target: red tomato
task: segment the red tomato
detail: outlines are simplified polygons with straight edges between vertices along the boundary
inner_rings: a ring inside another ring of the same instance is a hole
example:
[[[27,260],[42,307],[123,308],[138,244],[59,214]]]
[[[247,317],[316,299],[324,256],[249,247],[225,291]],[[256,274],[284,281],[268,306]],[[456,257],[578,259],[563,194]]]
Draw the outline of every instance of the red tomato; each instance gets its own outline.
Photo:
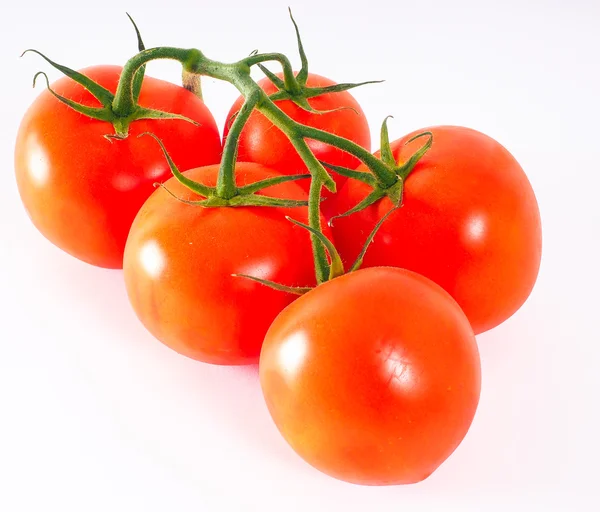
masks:
[[[377,485],[414,483],[426,478],[456,449],[469,428],[477,407],[480,391],[480,362],[474,335],[467,319],[456,303],[443,289],[424,277],[406,270],[380,267],[360,270],[329,281],[304,295],[285,309],[274,321],[266,336],[260,359],[260,380],[268,408],[279,430],[295,451],[311,465],[336,478],[358,484]]]
[[[165,181],[171,173],[160,148],[150,137],[138,138],[139,133],[153,132],[164,142],[175,162],[182,169],[219,162],[221,150],[218,129],[212,115],[202,101],[185,89],[161,80],[145,77],[139,100],[140,105],[184,115],[198,122],[201,126],[180,120],[140,120],[132,123],[128,139],[110,142],[103,135],[115,133],[112,124],[88,118],[74,111],[45,91],[32,103],[21,124],[16,142],[15,159],[16,177],[22,200],[31,219],[40,232],[61,249],[86,262],[106,268],[121,268],[125,243],[132,221],[141,206],[154,190],[153,183]],[[99,102],[80,85],[65,76],[52,86],[57,93],[88,106],[100,106]],[[96,66],[85,69],[83,73],[114,93],[122,68],[117,66]]]
[[[419,139],[405,146],[406,141],[421,131],[433,132],[433,145],[406,180],[403,206],[386,220],[366,254],[363,267],[394,266],[412,270],[433,280],[449,292],[464,310],[476,334],[495,327],[515,313],[528,297],[537,278],[541,255],[541,224],[539,210],[533,190],[520,165],[506,149],[490,137],[471,129],[449,126],[422,129],[391,144],[396,161],[406,161],[422,143]],[[335,241],[344,261],[349,262],[358,254],[366,236],[374,225],[393,205],[385,198],[363,211],[345,218],[335,219],[333,229]],[[369,187],[355,180],[349,180],[334,200],[336,213],[342,213],[358,203],[369,191]]]
[[[257,362],[265,333],[273,320],[296,296],[276,290],[242,277],[232,277],[232,274],[245,274],[290,286],[315,286],[315,280],[310,238],[307,232],[286,219],[286,214],[302,222],[307,223],[307,208],[241,207],[205,208],[182,203],[160,188],[147,201],[134,221],[126,247],[124,261],[124,276],[130,300],[137,315],[150,332],[161,341],[178,352],[195,359],[216,364],[244,364]],[[237,185],[249,184],[278,174],[260,165],[251,163],[238,163],[236,169]],[[293,181],[263,190],[266,196],[305,200],[307,193]],[[218,165],[189,170],[186,175],[194,180],[211,186],[216,183]],[[196,195],[173,178],[164,185],[178,196],[187,200],[198,200]]]
[[[317,114],[308,112],[289,100],[284,100],[275,102],[280,109],[297,122],[335,134],[348,139],[369,150],[371,146],[370,133],[367,120],[359,104],[349,92],[345,91],[309,98],[310,105],[317,110],[330,110],[342,107],[350,107],[345,109],[323,114]],[[256,162],[277,170],[283,174],[289,175],[307,173],[306,167],[287,137],[258,111],[253,111],[240,136],[238,155],[238,161]],[[347,153],[331,146],[314,140],[306,140],[309,146],[317,158],[328,163],[353,169],[360,165],[360,161]],[[318,75],[308,73],[307,87],[324,87],[335,85],[333,81]],[[223,137],[227,137],[229,122],[242,106],[244,98],[240,97],[233,105],[228,115]],[[269,96],[279,89],[266,77],[257,83]],[[338,187],[345,182],[346,178],[333,174]],[[331,194],[324,189],[324,195]],[[308,189],[308,182],[303,185]],[[282,74],[277,75],[282,78]]]

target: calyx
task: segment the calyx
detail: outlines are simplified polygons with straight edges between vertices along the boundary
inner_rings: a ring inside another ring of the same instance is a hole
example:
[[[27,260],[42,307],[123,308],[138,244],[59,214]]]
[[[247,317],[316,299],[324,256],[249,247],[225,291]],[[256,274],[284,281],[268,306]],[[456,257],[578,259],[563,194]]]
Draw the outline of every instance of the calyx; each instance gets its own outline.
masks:
[[[199,125],[196,121],[181,115],[140,106],[138,102],[144,76],[145,66],[139,69],[133,78],[131,86],[131,94],[116,95],[96,82],[79,72],[55,62],[40,52],[34,49],[29,49],[22,53],[36,53],[44,59],[51,65],[79,84],[92,94],[100,103],[102,107],[92,107],[76,102],[57,93],[52,89],[47,75],[43,72],[36,73],[33,80],[33,86],[35,87],[37,79],[41,74],[45,79],[47,88],[57,99],[77,112],[93,119],[111,123],[114,128],[114,135],[107,135],[107,139],[125,139],[128,135],[130,126],[132,122],[143,119],[175,119]],[[132,18],[127,14],[133,25],[136,32],[139,51],[143,51],[145,47],[138,29]]]

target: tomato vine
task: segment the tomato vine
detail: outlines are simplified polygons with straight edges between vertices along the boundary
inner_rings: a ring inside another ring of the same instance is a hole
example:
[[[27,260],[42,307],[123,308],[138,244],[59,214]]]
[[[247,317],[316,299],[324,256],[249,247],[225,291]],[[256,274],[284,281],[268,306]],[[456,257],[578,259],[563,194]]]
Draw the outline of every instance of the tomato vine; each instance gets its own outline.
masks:
[[[82,114],[112,122],[115,127],[115,138],[127,137],[129,124],[137,119],[154,118],[189,120],[177,115],[146,109],[138,105],[139,79],[148,63],[155,60],[169,59],[180,62],[183,68],[184,82],[200,97],[201,93],[196,77],[205,76],[228,82],[235,86],[245,99],[241,109],[234,118],[225,143],[216,186],[208,187],[191,182],[176,167],[163,147],[174,175],[183,184],[205,198],[195,204],[206,207],[241,206],[298,206],[308,204],[310,227],[317,283],[326,282],[330,277],[333,257],[319,235],[322,231],[320,211],[321,194],[323,187],[335,193],[335,183],[327,169],[351,178],[369,182],[374,190],[365,201],[343,215],[354,213],[385,196],[389,196],[396,207],[401,204],[404,178],[431,145],[431,134],[427,133],[429,141],[402,167],[385,157],[380,159],[356,143],[332,133],[298,123],[283,112],[274,101],[281,99],[290,99],[306,110],[314,111],[308,102],[308,98],[323,94],[347,90],[370,82],[354,84],[346,83],[320,88],[306,88],[308,64],[296,22],[292,17],[297,37],[302,69],[295,76],[289,59],[281,53],[254,53],[234,63],[223,63],[206,57],[200,50],[193,48],[159,47],[142,50],[125,64],[114,96],[79,73],[56,63],[34,50],[51,64],[85,87],[101,101],[103,108],[84,107],[54,95]],[[237,187],[235,180],[235,167],[238,142],[242,128],[255,108],[286,135],[310,172],[311,183],[307,202],[268,198],[255,194],[263,188],[287,181],[306,178],[304,176],[285,176],[254,185],[251,191]],[[315,140],[338,148],[359,159],[371,171],[370,175],[319,161],[308,146],[307,139]],[[251,67],[258,65],[280,90],[269,97],[251,77]],[[283,70],[283,81],[262,65],[267,62],[277,62]],[[382,129],[382,140],[389,147],[385,120]],[[143,46],[136,27],[139,43]]]

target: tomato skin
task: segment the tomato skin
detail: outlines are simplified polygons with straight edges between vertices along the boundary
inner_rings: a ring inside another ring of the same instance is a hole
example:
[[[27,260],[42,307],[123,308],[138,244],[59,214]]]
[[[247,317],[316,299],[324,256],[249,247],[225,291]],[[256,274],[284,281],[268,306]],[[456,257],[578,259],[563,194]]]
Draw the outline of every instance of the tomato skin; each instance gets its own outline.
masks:
[[[402,269],[381,267],[360,270],[325,283],[288,306],[274,321],[266,336],[260,359],[260,381],[268,408],[280,432],[296,452],[307,462],[328,475],[353,483],[368,485],[412,484],[426,478],[454,451],[468,430],[476,410],[480,392],[480,361],[475,339],[468,321],[454,300],[436,284],[420,275]]]
[[[233,274],[246,274],[290,286],[315,286],[315,280],[310,237],[304,228],[293,225],[285,216],[307,223],[307,208],[239,207],[205,208],[182,203],[161,189],[155,192],[143,206],[133,224],[125,250],[124,275],[129,297],[135,311],[142,322],[155,337],[181,354],[205,362],[231,365],[257,363],[265,333],[272,321],[297,296],[276,290]],[[238,185],[248,184],[278,174],[258,164],[240,162],[235,169]],[[294,199],[306,199],[306,192],[295,183],[290,182],[263,190],[265,195]],[[187,176],[206,185],[215,185],[219,165],[189,170]],[[164,185],[179,197],[189,200],[198,200],[197,196],[172,178]]]
[[[351,140],[369,151],[371,146],[370,131],[366,117],[359,104],[349,92],[345,91],[318,96],[307,100],[315,110],[330,110],[342,107],[350,107],[336,112],[316,114],[305,111],[290,100],[276,101],[276,105],[290,117],[299,123],[323,130]],[[307,168],[286,136],[258,111],[253,111],[240,136],[238,155],[238,161],[257,162],[287,175],[307,173]],[[317,158],[328,163],[353,169],[361,165],[359,160],[345,152],[317,141],[307,139],[307,143]],[[307,87],[324,87],[336,84],[332,80],[309,72]],[[230,121],[234,114],[238,112],[244,102],[241,96],[233,105],[228,115],[224,130],[224,138],[228,134]],[[267,77],[257,83],[267,94],[271,95],[279,90]],[[339,188],[347,180],[342,176],[331,173]],[[324,189],[324,196],[331,196],[329,192]],[[309,182],[303,184],[308,191]],[[281,72],[278,76],[282,78]]]
[[[111,142],[102,136],[115,133],[112,124],[85,117],[60,102],[47,91],[42,92],[28,110],[20,125],[15,148],[15,167],[18,186],[22,201],[33,223],[43,235],[60,248],[83,261],[105,268],[122,268],[123,250],[131,224],[140,207],[154,190],[153,183],[166,181],[172,174],[158,145],[149,137],[137,138],[140,133],[152,132],[162,140],[176,163],[183,170],[220,161],[221,145],[217,126],[208,108],[190,92],[173,84],[145,76],[139,101],[140,105],[180,114],[197,121],[201,126],[180,120],[139,120],[131,124],[128,138]],[[80,85],[65,76],[51,86],[57,93],[89,106],[100,106],[96,99]],[[117,66],[95,66],[84,69],[83,73],[114,93],[122,68]]]
[[[523,170],[511,154],[495,140],[475,130],[451,126],[439,126],[414,132],[391,144],[396,161],[405,161],[422,143],[422,138],[405,146],[406,142],[417,133],[430,130],[433,134],[433,145],[406,180],[403,206],[386,220],[366,254],[363,267],[392,266],[410,269],[431,279],[450,293],[466,313],[476,334],[489,330],[507,319],[521,307],[533,288],[540,266],[542,240],[540,213],[533,190]],[[352,261],[373,226],[393,205],[385,198],[363,211],[346,218],[336,219],[333,224],[334,238],[344,261]],[[334,199],[336,213],[342,213],[358,203],[369,191],[368,186],[350,179]]]

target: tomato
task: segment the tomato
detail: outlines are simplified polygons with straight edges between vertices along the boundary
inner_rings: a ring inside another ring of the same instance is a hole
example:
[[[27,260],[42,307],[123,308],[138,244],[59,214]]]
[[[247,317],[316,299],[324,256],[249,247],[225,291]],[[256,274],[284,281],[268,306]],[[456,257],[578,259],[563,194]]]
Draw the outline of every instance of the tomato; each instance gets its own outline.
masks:
[[[515,313],[528,297],[537,278],[541,255],[541,219],[534,192],[522,168],[511,154],[495,140],[475,130],[451,126],[441,126],[417,131],[391,144],[396,161],[406,161],[422,143],[418,140],[405,145],[417,132],[432,131],[433,145],[406,179],[403,206],[386,220],[367,252],[363,267],[394,266],[412,270],[432,279],[452,295],[466,313],[476,334],[495,327]],[[336,244],[344,260],[349,262],[358,254],[366,235],[380,218],[393,206],[386,197],[364,210],[348,217],[334,220],[333,231]],[[355,180],[349,180],[334,199],[336,213],[346,212],[368,194],[369,186]]]
[[[326,131],[348,139],[368,150],[371,146],[370,132],[367,120],[359,104],[348,91],[325,94],[307,99],[315,110],[331,110],[343,107],[347,108],[333,112],[318,114],[306,111],[290,100],[280,100],[275,102],[278,107],[290,117],[299,123]],[[301,174],[307,172],[306,166],[286,136],[258,111],[253,111],[239,138],[238,161],[256,162],[277,170],[283,174]],[[360,165],[360,161],[342,150],[314,140],[306,140],[309,146],[317,158],[328,163],[353,169]],[[309,73],[306,87],[324,87],[335,85],[333,81],[318,75]],[[224,137],[227,137],[230,121],[243,105],[243,98],[239,97],[229,112],[224,130]],[[266,77],[257,83],[269,96],[279,89]],[[347,179],[338,175],[332,175],[338,187]],[[331,195],[328,191],[324,190],[325,197]],[[308,182],[303,185],[308,189]],[[278,74],[279,79],[284,75]]]
[[[167,180],[172,175],[159,146],[150,137],[138,138],[139,134],[149,131],[157,135],[167,146],[174,160],[181,169],[216,163],[220,158],[221,144],[216,123],[204,103],[184,88],[161,80],[145,77],[139,101],[141,105],[179,114],[197,121],[201,126],[180,120],[139,120],[132,123],[128,138],[111,142],[102,136],[115,133],[111,123],[91,119],[76,112],[45,91],[31,105],[20,125],[15,150],[15,165],[18,188],[25,207],[34,224],[44,236],[57,246],[76,257],[94,265],[110,268],[121,268],[125,243],[133,219],[144,202],[154,190],[153,183]],[[80,85],[65,76],[52,86],[57,93],[88,106],[100,106],[99,102]],[[83,70],[84,74],[114,93],[122,68],[117,66],[95,66]]]
[[[315,280],[310,238],[306,231],[285,219],[286,214],[301,222],[307,223],[307,208],[251,207],[231,207],[209,208],[186,204],[170,196],[165,190],[159,189],[146,201],[135,220],[125,249],[124,274],[129,298],[137,315],[149,331],[161,341],[178,352],[195,359],[216,364],[244,364],[257,362],[265,333],[273,320],[296,296],[276,290],[242,277],[232,277],[232,274],[244,274],[290,286],[315,286]],[[249,184],[278,174],[258,164],[238,163],[236,169],[237,185]],[[306,200],[307,193],[293,181],[264,189],[264,195],[290,199]],[[214,186],[219,168],[215,165],[187,171],[186,176],[205,185]],[[164,185],[177,196],[186,200],[198,200],[196,195],[173,178]]]
[[[304,295],[285,309],[274,321],[266,336],[260,359],[260,382],[269,411],[282,435],[297,453],[312,466],[333,477],[358,484],[377,485],[414,483],[426,478],[455,450],[469,429],[477,407],[480,391],[480,362],[474,335],[466,317],[454,300],[441,288],[427,278],[406,270],[381,267],[360,270],[329,281]]]

